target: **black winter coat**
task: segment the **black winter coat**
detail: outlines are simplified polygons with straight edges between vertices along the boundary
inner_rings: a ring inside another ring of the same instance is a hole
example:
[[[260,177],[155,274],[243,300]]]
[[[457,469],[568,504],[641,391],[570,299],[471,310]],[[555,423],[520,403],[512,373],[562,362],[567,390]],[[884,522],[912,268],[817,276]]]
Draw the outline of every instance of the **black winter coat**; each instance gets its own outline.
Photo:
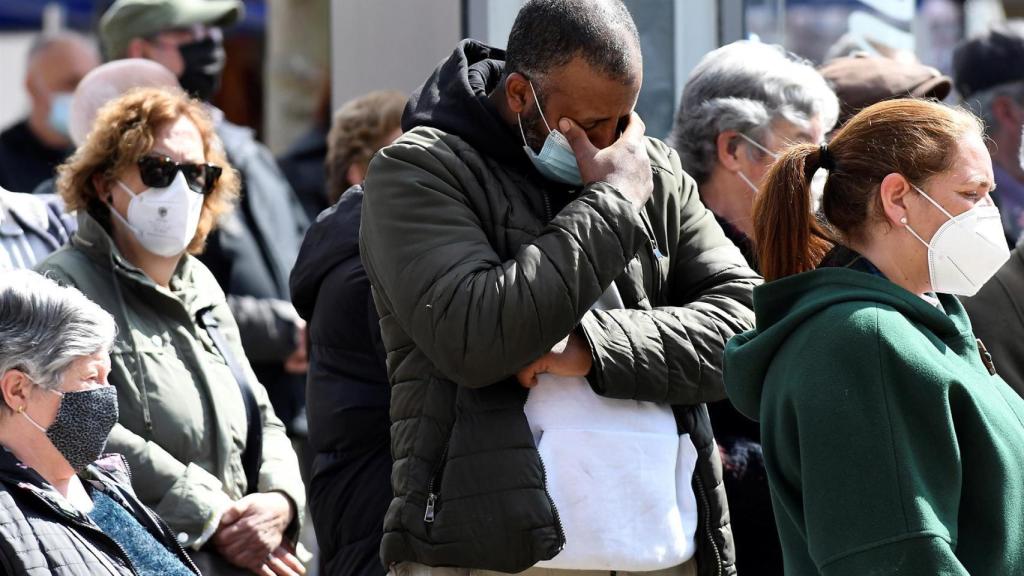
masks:
[[[131,561],[120,546],[102,532],[89,517],[71,508],[39,474],[21,464],[12,453],[0,447],[0,572],[11,575],[50,576],[134,576]],[[127,466],[119,455],[107,455],[80,474],[82,480],[123,505],[133,517],[195,573],[199,572],[166,525],[136,497],[130,486]]]
[[[389,400],[384,351],[376,312],[371,299],[369,282],[360,260],[358,238],[363,192],[358,186],[347,191],[335,206],[323,212],[308,232],[290,280],[295,308],[309,324],[310,358],[307,393],[310,439],[315,455],[309,489],[309,506],[320,547],[324,574],[366,575],[382,575],[386,572],[378,557],[384,515],[391,499],[388,407]]]

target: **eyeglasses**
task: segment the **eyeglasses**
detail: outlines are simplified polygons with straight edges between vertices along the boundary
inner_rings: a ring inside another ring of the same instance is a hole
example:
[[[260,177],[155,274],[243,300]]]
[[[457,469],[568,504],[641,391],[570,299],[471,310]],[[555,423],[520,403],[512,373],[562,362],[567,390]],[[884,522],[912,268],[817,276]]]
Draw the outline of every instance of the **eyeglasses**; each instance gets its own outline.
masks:
[[[184,176],[190,189],[199,194],[207,195],[212,192],[222,172],[222,167],[209,163],[200,164],[190,163],[178,163],[165,156],[145,156],[138,161],[138,166],[142,183],[151,188],[164,188],[169,186],[174,180],[179,169]]]

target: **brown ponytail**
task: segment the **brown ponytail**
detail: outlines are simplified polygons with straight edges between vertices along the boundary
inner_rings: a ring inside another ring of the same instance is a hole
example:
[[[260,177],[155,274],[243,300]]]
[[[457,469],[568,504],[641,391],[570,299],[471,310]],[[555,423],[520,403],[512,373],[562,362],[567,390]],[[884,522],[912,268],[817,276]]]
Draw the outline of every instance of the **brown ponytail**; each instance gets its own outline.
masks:
[[[768,176],[766,185],[757,197],[754,208],[754,233],[758,262],[762,273],[768,281],[814,269],[834,243],[827,231],[820,225],[812,213],[810,183],[814,173],[820,166],[821,151],[817,145],[801,144],[789,148],[774,164]]]
[[[754,237],[760,269],[766,280],[770,281],[814,269],[834,244],[859,239],[868,224],[882,218],[879,185],[888,174],[898,173],[915,183],[923,182],[931,176],[949,169],[957,154],[959,139],[967,132],[983,133],[981,122],[967,111],[924,100],[900,99],[875,104],[858,113],[836,135],[826,148],[803,143],[789,148],[772,166],[754,206]],[[820,166],[824,152],[829,169],[822,199],[822,213],[834,233],[821,224],[811,210],[810,181]]]

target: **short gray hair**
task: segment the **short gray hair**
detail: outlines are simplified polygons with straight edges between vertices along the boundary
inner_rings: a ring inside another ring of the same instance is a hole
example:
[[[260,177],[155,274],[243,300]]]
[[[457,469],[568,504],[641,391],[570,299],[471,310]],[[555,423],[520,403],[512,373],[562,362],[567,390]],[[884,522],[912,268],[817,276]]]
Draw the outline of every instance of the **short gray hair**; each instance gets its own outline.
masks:
[[[993,105],[996,99],[1002,97],[1007,97],[1017,104],[1024,106],[1024,81],[1018,81],[993,86],[976,92],[961,102],[984,122],[986,134],[991,136],[994,129],[1000,129],[993,110]]]
[[[834,126],[839,114],[838,99],[825,80],[809,62],[787,52],[780,46],[745,40],[728,44],[705,55],[692,72],[685,87],[669,143],[679,152],[683,168],[701,184],[708,179],[717,159],[716,138],[723,131],[734,130],[758,140],[774,120],[781,118],[801,126],[816,116],[820,117],[823,130],[827,132]]]
[[[51,389],[58,389],[64,373],[72,362],[79,358],[110,350],[116,335],[116,325],[113,317],[75,288],[61,286],[49,279],[29,270],[5,271],[0,284],[0,376],[11,370],[20,370],[40,386]]]

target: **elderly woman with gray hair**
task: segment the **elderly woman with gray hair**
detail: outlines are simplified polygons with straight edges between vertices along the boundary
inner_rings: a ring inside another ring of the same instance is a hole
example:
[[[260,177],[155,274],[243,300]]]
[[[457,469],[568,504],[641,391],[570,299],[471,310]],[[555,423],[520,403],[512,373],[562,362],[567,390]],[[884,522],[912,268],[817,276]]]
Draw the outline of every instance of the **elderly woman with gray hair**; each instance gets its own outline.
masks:
[[[837,120],[840,107],[836,96],[812,65],[785,51],[782,47],[751,41],[738,41],[708,53],[693,70],[685,87],[669,143],[678,151],[683,168],[696,179],[702,200],[754,270],[758,269],[753,243],[753,203],[761,182],[777,155],[790,143],[821,142]],[[780,546],[773,516],[761,449],[758,425],[738,413],[728,400],[708,405],[715,436],[721,446],[739,573],[783,574]]]
[[[683,168],[696,179],[703,202],[714,214],[728,236],[743,252],[752,268],[758,268],[750,239],[753,235],[752,206],[760,182],[778,153],[791,143],[821,142],[837,120],[839,109],[837,97],[810,63],[788,53],[780,46],[751,41],[737,41],[708,53],[693,70],[686,84],[669,142],[679,153]]]
[[[110,430],[118,420],[117,395],[106,379],[110,369],[109,351],[115,338],[115,320],[76,289],[61,287],[33,271],[7,271],[0,282],[0,461],[0,567],[4,574],[59,574],[184,576],[199,573],[166,525],[133,494],[125,461],[117,455],[101,456]]]

